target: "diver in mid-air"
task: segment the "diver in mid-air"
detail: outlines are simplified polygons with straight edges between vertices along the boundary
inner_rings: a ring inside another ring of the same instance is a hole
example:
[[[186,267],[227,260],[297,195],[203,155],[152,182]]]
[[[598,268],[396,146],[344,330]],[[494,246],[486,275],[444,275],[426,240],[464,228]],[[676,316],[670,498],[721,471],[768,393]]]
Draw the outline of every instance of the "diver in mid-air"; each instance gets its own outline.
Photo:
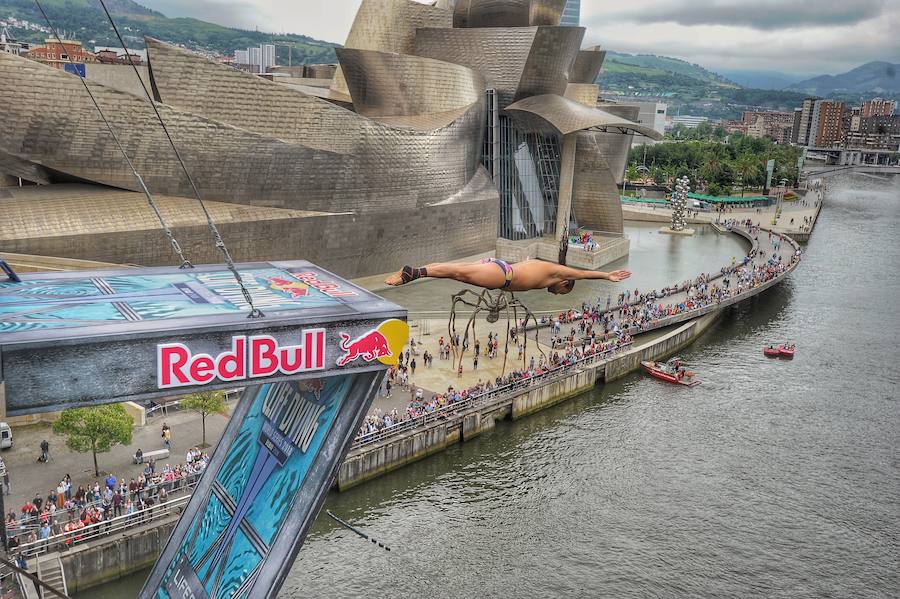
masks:
[[[417,268],[406,266],[400,271],[390,276],[386,281],[387,285],[398,286],[425,277],[450,279],[488,289],[500,289],[514,292],[545,288],[551,293],[561,295],[570,293],[574,287],[576,280],[589,279],[603,279],[615,282],[624,280],[631,276],[631,272],[623,270],[608,272],[581,270],[558,264],[537,260],[526,260],[512,265],[500,259],[483,259],[480,263],[436,263]]]

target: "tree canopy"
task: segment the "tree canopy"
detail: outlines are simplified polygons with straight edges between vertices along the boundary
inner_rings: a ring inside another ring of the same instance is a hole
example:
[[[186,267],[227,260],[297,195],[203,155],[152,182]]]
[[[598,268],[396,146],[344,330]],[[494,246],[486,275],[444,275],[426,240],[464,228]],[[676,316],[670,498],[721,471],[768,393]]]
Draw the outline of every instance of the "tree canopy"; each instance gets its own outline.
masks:
[[[217,391],[204,390],[197,392],[186,397],[180,401],[180,407],[200,413],[202,424],[202,444],[206,447],[206,429],[205,422],[207,415],[215,413],[227,415],[224,393]]]
[[[769,140],[751,137],[734,133],[725,141],[705,140],[669,141],[645,147],[638,146],[632,150],[629,159],[630,165],[644,164],[657,180],[661,171],[668,180],[688,176],[695,188],[701,183],[707,187],[730,193],[733,186],[740,185],[742,190],[746,187],[759,186],[765,183],[767,160],[774,159],[776,163],[775,181],[786,179],[792,184],[796,184],[799,178],[798,161],[803,149],[792,146],[777,144]],[[715,129],[711,129],[709,137],[715,137]]]
[[[65,445],[77,452],[91,452],[93,456],[95,476],[99,476],[97,454],[107,452],[116,445],[129,445],[132,440],[133,418],[120,403],[102,406],[70,409],[64,410],[54,423],[52,428],[55,433],[67,436]]]

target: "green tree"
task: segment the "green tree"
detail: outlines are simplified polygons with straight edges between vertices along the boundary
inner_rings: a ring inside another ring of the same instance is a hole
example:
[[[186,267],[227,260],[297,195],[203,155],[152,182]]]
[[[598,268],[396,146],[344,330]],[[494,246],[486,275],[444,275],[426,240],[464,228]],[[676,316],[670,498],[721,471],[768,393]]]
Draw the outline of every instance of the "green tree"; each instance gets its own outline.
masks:
[[[748,182],[754,181],[758,178],[761,171],[760,163],[758,158],[750,154],[742,154],[735,162],[734,167],[735,171],[740,175],[741,181],[741,197],[744,197],[745,189]]]
[[[636,181],[640,178],[640,174],[638,169],[635,164],[630,164],[626,171],[626,179],[629,181]]]
[[[206,429],[205,425],[206,417],[211,414],[219,414],[226,415],[225,398],[222,392],[206,390],[198,392],[190,395],[180,401],[180,407],[197,412],[201,415],[202,429],[202,445],[206,447]]]
[[[66,436],[66,446],[78,452],[91,452],[93,457],[95,476],[100,476],[97,454],[108,452],[115,445],[129,445],[132,439],[133,418],[120,403],[102,406],[70,409],[64,410],[52,426],[53,432]]]

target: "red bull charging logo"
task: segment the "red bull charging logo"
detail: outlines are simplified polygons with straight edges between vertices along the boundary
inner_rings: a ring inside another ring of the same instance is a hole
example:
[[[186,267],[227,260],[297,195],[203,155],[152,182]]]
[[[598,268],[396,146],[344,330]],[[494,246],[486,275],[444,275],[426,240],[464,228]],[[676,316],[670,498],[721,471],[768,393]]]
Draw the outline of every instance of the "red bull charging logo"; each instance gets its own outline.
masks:
[[[292,300],[307,296],[309,287],[306,283],[281,277],[273,277],[268,279],[269,287],[274,290],[283,292],[289,294]]]
[[[378,361],[384,364],[393,365],[398,363],[399,355],[408,338],[409,330],[406,322],[394,318],[381,323],[378,327],[367,332],[352,340],[349,334],[341,333],[340,349],[344,352],[337,360],[337,366],[343,366],[360,359],[366,362]]]

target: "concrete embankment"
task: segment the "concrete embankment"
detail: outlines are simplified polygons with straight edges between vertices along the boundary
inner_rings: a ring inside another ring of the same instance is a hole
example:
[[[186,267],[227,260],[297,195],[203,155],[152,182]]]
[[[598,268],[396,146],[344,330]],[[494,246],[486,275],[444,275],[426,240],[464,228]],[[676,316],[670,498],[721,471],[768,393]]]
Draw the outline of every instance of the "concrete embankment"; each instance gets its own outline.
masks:
[[[480,397],[439,419],[433,419],[421,425],[415,422],[404,432],[352,449],[339,469],[336,485],[339,490],[344,490],[442,451],[451,445],[469,440],[494,429],[499,420],[517,419],[550,407],[592,389],[600,381],[613,381],[639,369],[641,361],[665,359],[675,354],[697,339],[723,314],[725,309],[778,283],[797,266],[793,263],[786,274],[745,293],[694,311],[674,315],[655,323],[660,328],[643,339],[639,335],[633,346],[612,355],[594,355],[563,371],[515,388]],[[151,524],[78,545],[59,554],[71,592],[76,593],[144,569],[154,564],[178,517],[174,514]],[[734,230],[751,244],[751,255],[758,252],[758,243],[746,231]]]
[[[65,574],[67,587],[70,595],[110,582],[150,567],[154,564],[177,521],[178,515],[174,515],[145,526],[79,545],[58,554],[61,560]]]
[[[700,336],[722,314],[723,308],[711,313],[679,325],[672,331],[647,343],[641,344],[607,359],[586,365],[564,376],[531,386],[460,412],[441,421],[412,430],[405,434],[393,437],[352,450],[340,468],[337,481],[338,489],[345,490],[443,450],[450,445],[468,440],[493,429],[498,420],[517,419],[552,406],[589,390],[599,381],[613,381],[640,368],[640,362],[644,360],[660,360],[675,354]]]

